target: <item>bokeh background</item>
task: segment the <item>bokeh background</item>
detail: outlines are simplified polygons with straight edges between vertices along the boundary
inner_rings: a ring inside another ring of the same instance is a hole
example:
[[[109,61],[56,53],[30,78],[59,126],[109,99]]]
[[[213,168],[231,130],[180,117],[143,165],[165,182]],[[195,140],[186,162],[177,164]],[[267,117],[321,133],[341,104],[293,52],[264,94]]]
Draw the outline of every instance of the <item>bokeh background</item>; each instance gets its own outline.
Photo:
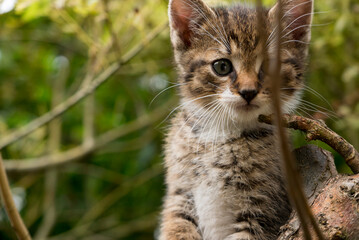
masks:
[[[60,104],[68,103],[76,97],[88,91],[88,95],[53,121],[38,128],[26,137],[13,141],[1,150],[8,172],[15,201],[20,212],[34,239],[93,239],[100,240],[123,239],[153,239],[164,193],[163,172],[161,147],[169,120],[168,115],[177,105],[176,80],[169,37],[166,0],[1,0],[0,5],[0,145],[5,142],[7,136],[21,127],[27,128],[29,124]],[[323,119],[330,127],[343,136],[359,150],[359,0],[316,0],[308,71],[307,75],[308,87],[298,114]],[[16,239],[2,207],[0,213],[0,239]],[[295,147],[307,144],[302,133],[292,131],[293,140]],[[338,154],[333,151],[339,171],[350,173]],[[90,93],[89,88],[102,79],[103,84]],[[327,149],[332,150],[323,143],[311,142]],[[267,0],[265,4],[269,6],[274,2]]]

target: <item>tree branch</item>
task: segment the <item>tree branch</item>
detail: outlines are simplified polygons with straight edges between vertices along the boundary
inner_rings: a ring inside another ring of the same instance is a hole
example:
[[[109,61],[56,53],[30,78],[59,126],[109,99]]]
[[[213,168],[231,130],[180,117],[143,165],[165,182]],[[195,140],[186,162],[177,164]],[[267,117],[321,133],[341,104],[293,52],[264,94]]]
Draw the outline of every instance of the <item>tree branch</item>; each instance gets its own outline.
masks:
[[[301,185],[300,178],[295,168],[295,159],[290,150],[290,147],[288,143],[288,136],[287,136],[281,120],[282,112],[281,106],[280,89],[282,80],[281,71],[281,48],[283,28],[282,23],[283,15],[283,1],[278,0],[276,4],[275,22],[276,26],[274,33],[275,42],[273,55],[275,60],[269,61],[268,71],[271,82],[271,97],[273,104],[275,126],[277,127],[281,158],[283,163],[286,175],[288,195],[294,208],[297,210],[298,216],[303,227],[304,235],[306,240],[311,240],[312,238],[309,231],[309,226],[313,226],[316,234],[319,240],[324,240],[323,234],[322,234],[309,206],[306,199]]]
[[[359,222],[359,213],[357,210],[359,198],[359,175],[346,176],[338,174],[334,163],[334,159],[331,153],[316,146],[309,144],[293,151],[297,159],[298,171],[302,178],[305,193],[314,215],[318,217],[320,227],[324,234],[325,239],[334,239],[338,240],[343,239],[351,240],[358,239],[359,229],[358,220]],[[302,225],[299,221],[297,213],[293,211],[289,220],[281,228],[280,234],[277,240],[303,240],[304,238]],[[309,233],[314,234],[312,227]]]
[[[34,240],[43,240],[47,238],[56,222],[56,217],[57,213],[56,208],[56,194],[58,179],[58,173],[56,169],[49,169],[45,174],[44,188],[45,194],[44,193],[43,210],[43,217],[41,223],[36,232],[34,236]],[[65,87],[69,72],[69,62],[63,58],[59,58],[58,64],[58,73],[52,84],[52,102],[51,106],[55,107],[62,102],[65,94]],[[60,150],[62,131],[62,120],[60,116],[49,123],[48,127],[49,135],[49,139],[47,148],[47,152],[51,154],[55,154]]]
[[[73,95],[63,102],[48,112],[24,126],[14,131],[0,140],[0,149],[1,149],[10,144],[13,143],[26,136],[38,128],[54,119],[68,110],[76,104],[85,97],[92,93],[100,86],[109,79],[112,75],[118,71],[121,66],[126,63],[134,57],[146,46],[167,27],[167,22],[164,24],[159,26],[155,29],[140,43],[134,47],[122,57],[119,61],[112,64],[106,69],[88,85],[84,86],[80,89]]]
[[[174,98],[173,100],[168,102],[152,112],[144,115],[131,122],[128,123],[108,131],[96,138],[93,144],[84,146],[83,145],[76,147],[64,152],[56,154],[44,156],[38,158],[22,160],[5,160],[4,163],[7,172],[26,172],[37,171],[55,167],[61,165],[80,159],[85,156],[94,151],[123,136],[147,126],[156,122],[162,119],[167,114],[170,107],[174,105]]]
[[[31,240],[30,234],[29,233],[22,219],[15,206],[6,174],[1,155],[0,156],[0,188],[1,194],[6,211],[9,218],[12,226],[19,240]]]
[[[326,126],[323,122],[299,116],[285,114],[282,118],[282,122],[286,127],[302,131],[306,133],[306,141],[319,140],[326,143],[330,146],[336,151],[343,156],[347,164],[355,174],[359,173],[359,154],[353,146],[343,138]],[[260,115],[258,121],[269,124],[273,124],[273,116]]]

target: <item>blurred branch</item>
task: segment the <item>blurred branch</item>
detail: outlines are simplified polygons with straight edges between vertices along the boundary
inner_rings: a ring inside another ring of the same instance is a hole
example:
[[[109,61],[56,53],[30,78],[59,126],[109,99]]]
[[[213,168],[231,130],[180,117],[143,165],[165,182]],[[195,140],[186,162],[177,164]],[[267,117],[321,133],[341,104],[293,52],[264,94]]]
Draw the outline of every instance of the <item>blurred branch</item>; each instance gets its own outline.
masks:
[[[101,2],[102,4],[105,17],[105,20],[108,27],[109,31],[111,35],[111,44],[114,48],[118,56],[120,56],[121,52],[121,48],[119,44],[119,40],[115,31],[114,28],[110,13],[109,6],[108,7],[109,3],[108,0],[102,0]]]
[[[33,38],[22,37],[24,38],[17,37],[19,38],[13,38],[15,37],[9,38],[0,38],[0,43],[5,44],[3,45],[10,44],[14,44],[14,42],[32,42],[40,44],[53,45],[61,49],[74,53],[83,57],[87,57],[85,53],[79,49],[76,48],[76,45],[69,46],[65,43],[61,42],[61,39],[57,39],[54,37],[45,36],[49,39],[35,39],[34,36],[30,36]],[[17,32],[14,30],[13,30],[13,31]]]
[[[58,174],[56,169],[49,169],[45,174],[45,190],[43,208],[43,216],[42,222],[37,231],[33,239],[42,240],[47,238],[53,227],[56,221],[56,202],[55,204],[57,184]],[[63,100],[65,93],[65,84],[68,77],[69,69],[69,65],[68,61],[60,57],[58,59],[58,72],[53,82],[52,89],[52,108],[56,107]],[[60,117],[58,117],[51,121],[49,125],[49,131],[48,154],[54,154],[58,152],[60,148],[61,143],[62,121]]]
[[[6,174],[1,155],[0,156],[0,186],[1,196],[8,216],[12,226],[19,240],[31,240],[31,237],[21,217],[16,208],[11,192],[8,180]]]
[[[84,147],[93,145],[94,141],[95,133],[94,125],[95,109],[95,97],[94,93],[93,93],[86,97],[84,104],[83,115],[83,143]],[[92,80],[91,73],[92,72],[89,68],[89,73],[86,77],[83,83],[84,86],[92,84],[91,83],[91,78]]]
[[[117,239],[126,237],[136,232],[141,232],[146,230],[150,230],[154,228],[155,228],[158,223],[158,218],[159,214],[158,212],[154,212],[154,213],[149,214],[138,219],[133,220],[128,222],[124,224],[119,225],[117,221],[116,226],[110,229],[103,231],[97,233],[103,235],[108,236],[113,236]],[[94,234],[90,232],[91,233],[90,235],[88,231],[88,235],[83,237],[82,239],[84,239],[88,240],[93,239],[93,240],[97,239],[96,234]]]
[[[272,98],[274,114],[274,122],[277,127],[279,141],[282,161],[283,161],[287,183],[288,185],[287,189],[289,194],[289,197],[297,212],[301,223],[303,227],[304,235],[305,239],[309,240],[312,239],[308,225],[307,220],[309,220],[314,229],[319,240],[325,240],[314,217],[305,197],[299,174],[297,173],[295,165],[295,159],[290,150],[288,138],[281,120],[282,112],[281,106],[280,89],[282,80],[281,71],[281,47],[283,30],[282,21],[284,15],[283,12],[283,0],[278,0],[276,4],[275,21],[276,26],[275,33],[274,60],[270,62],[269,69],[269,73],[272,85]]]
[[[8,160],[4,161],[5,167],[8,172],[22,172],[37,171],[57,166],[77,160],[100,148],[117,139],[123,136],[147,126],[152,124],[164,118],[164,117],[168,112],[170,107],[174,105],[175,99],[172,100],[161,106],[150,113],[142,116],[133,121],[108,131],[95,139],[94,143],[90,146],[79,146],[62,153],[45,156],[33,159],[21,160]]]
[[[45,190],[44,197],[43,195],[44,201],[42,207],[42,212],[43,216],[41,224],[38,228],[38,229],[34,237],[35,240],[46,240],[56,222],[56,207],[55,203],[56,195],[57,183],[58,173],[56,169],[49,169],[45,174],[45,178],[43,183],[45,184]]]
[[[326,143],[330,146],[340,154],[342,155],[348,165],[355,174],[359,173],[359,154],[353,146],[343,138],[326,126],[323,122],[299,116],[285,114],[282,117],[282,122],[287,128],[291,128],[303,131],[306,135],[306,140],[309,141],[315,140],[319,140]],[[264,123],[271,124],[273,123],[273,116],[259,115],[259,121]]]
[[[70,239],[80,239],[84,235],[88,234],[92,225],[96,225],[97,221],[95,221],[102,213],[108,209],[114,204],[122,197],[135,188],[142,185],[146,182],[162,173],[163,169],[161,165],[156,165],[142,172],[125,182],[121,185],[109,193],[97,202],[82,218],[78,223],[77,226],[67,232],[65,232],[50,238],[51,240]]]
[[[68,13],[66,9],[62,10],[53,12],[54,16],[52,19],[55,21],[57,21],[57,19],[61,19],[66,23],[73,28],[73,30],[77,35],[78,38],[85,44],[90,48],[96,47],[94,48],[99,49],[101,48],[101,45],[99,44],[91,38],[88,34],[72,16]]]
[[[153,139],[154,135],[153,133],[153,129],[150,129],[147,131],[142,135],[137,138],[120,142],[114,142],[109,144],[105,146],[100,150],[96,153],[99,154],[120,153],[130,151],[134,151],[142,149],[145,145],[149,144]]]
[[[162,173],[163,169],[161,165],[156,165],[151,168],[147,169],[115,189],[101,199],[90,209],[85,214],[80,220],[74,230],[76,236],[82,235],[82,234],[87,232],[87,231],[90,226],[86,227],[82,227],[83,224],[88,223],[93,224],[96,219],[114,204],[122,197],[137,186],[140,186],[161,173]]]
[[[103,181],[115,184],[121,184],[124,180],[124,176],[120,174],[115,170],[117,169],[112,170],[99,166],[95,164],[78,162],[77,162],[72,163],[72,164],[62,168],[58,169],[59,172],[70,174],[79,175],[83,175]],[[31,176],[33,175],[29,175],[27,176]]]
[[[73,95],[57,106],[48,112],[36,119],[14,131],[8,135],[2,138],[0,142],[0,149],[1,149],[10,144],[17,141],[22,138],[26,136],[38,128],[54,119],[68,110],[76,104],[85,97],[92,93],[100,86],[105,82],[120,69],[121,65],[125,64],[138,54],[146,46],[167,27],[167,23],[160,25],[147,35],[147,37],[141,42],[135,46],[124,55],[119,61],[112,64],[100,74],[88,85],[84,86],[80,89]]]

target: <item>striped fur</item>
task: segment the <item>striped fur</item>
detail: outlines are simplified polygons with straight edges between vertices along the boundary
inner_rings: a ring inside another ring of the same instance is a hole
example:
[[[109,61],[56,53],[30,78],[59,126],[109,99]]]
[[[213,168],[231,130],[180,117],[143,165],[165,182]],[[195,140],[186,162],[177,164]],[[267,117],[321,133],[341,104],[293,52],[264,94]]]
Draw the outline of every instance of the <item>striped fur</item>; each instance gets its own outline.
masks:
[[[167,136],[165,148],[165,159],[167,192],[162,213],[160,240],[190,239],[197,240],[231,240],[252,239],[265,240],[275,239],[280,226],[287,220],[291,208],[288,201],[279,158],[279,152],[275,130],[257,122],[258,115],[272,113],[270,81],[263,66],[270,63],[276,26],[274,20],[277,7],[263,11],[263,26],[269,37],[260,36],[257,26],[257,9],[236,5],[229,7],[210,8],[202,0],[170,0],[169,9],[171,36],[179,77],[181,101],[180,110],[173,119],[170,131]],[[283,39],[281,55],[282,65],[282,87],[283,111],[288,113],[294,109],[299,99],[304,82],[303,77],[309,42],[312,7],[312,1],[298,0],[282,0],[285,12],[283,19]],[[217,75],[212,64],[219,59],[229,59],[233,66],[233,71],[224,76]],[[250,90],[256,93],[249,100],[243,95]],[[268,51],[268,56],[263,56],[263,45]]]

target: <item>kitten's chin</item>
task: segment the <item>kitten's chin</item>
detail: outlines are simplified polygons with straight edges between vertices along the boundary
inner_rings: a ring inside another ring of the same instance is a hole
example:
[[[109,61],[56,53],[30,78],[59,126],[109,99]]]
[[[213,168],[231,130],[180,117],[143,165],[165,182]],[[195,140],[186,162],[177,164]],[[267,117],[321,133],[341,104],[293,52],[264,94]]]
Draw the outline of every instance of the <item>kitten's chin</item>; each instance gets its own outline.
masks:
[[[238,127],[242,129],[250,130],[255,129],[261,127],[263,127],[263,124],[258,121],[258,119],[259,115],[264,114],[268,114],[272,113],[270,107],[263,107],[265,106],[259,107],[258,105],[252,104],[245,104],[247,105],[242,105],[236,106],[236,107],[232,113],[232,120],[236,122]]]
[[[248,113],[249,113],[258,109],[259,109],[259,106],[254,104],[238,104],[234,106],[235,110],[239,112]]]

